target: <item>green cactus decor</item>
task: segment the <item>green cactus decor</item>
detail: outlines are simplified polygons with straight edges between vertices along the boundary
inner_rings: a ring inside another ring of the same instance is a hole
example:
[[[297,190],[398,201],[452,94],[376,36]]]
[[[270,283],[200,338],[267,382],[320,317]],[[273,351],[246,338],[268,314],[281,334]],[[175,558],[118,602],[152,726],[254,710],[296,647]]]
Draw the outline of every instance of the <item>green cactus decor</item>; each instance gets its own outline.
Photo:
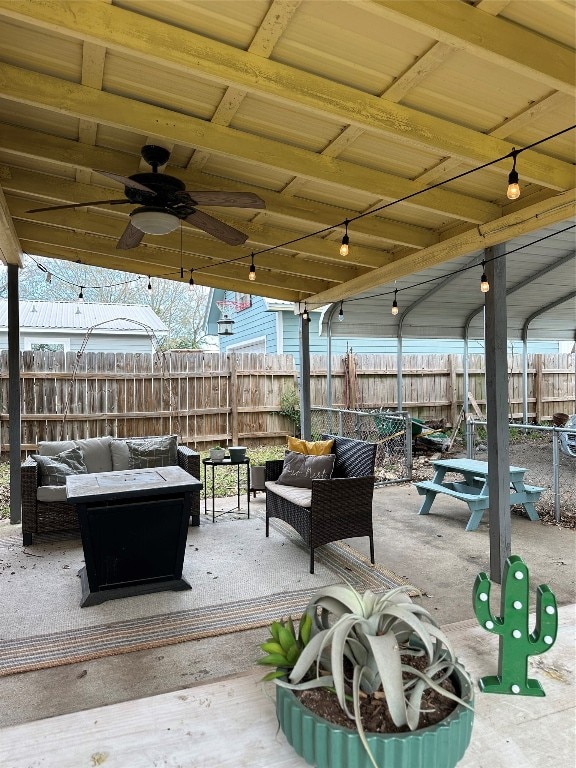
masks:
[[[501,594],[501,617],[494,617],[489,606],[491,583],[485,572],[480,573],[475,580],[473,599],[476,617],[483,628],[499,636],[499,667],[497,676],[487,676],[480,679],[479,684],[481,690],[487,693],[498,693],[537,696],[546,696],[539,681],[528,678],[528,657],[542,653],[550,649],[556,640],[558,624],[558,617],[555,595],[546,584],[537,587],[536,624],[534,631],[529,633],[528,621],[529,613],[529,575],[527,566],[519,556],[512,555],[506,559]]]

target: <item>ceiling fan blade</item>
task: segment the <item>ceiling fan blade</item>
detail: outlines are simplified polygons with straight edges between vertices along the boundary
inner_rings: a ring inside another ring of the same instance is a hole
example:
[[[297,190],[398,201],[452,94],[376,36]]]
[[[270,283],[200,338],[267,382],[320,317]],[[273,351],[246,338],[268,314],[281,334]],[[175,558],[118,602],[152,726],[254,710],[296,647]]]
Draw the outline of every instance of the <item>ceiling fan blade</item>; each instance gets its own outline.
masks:
[[[186,194],[198,205],[207,205],[237,207],[254,208],[265,208],[265,203],[258,195],[249,192],[219,191],[193,191]]]
[[[131,202],[125,199],[121,199],[119,200],[104,200],[85,202],[73,204],[68,204],[44,207],[35,209],[28,210],[27,213],[34,213],[55,210],[73,208],[106,204],[126,204]]]
[[[248,236],[240,231],[209,215],[199,210],[194,211],[183,220],[194,226],[231,245],[239,245],[245,242]]]
[[[130,221],[116,244],[116,249],[130,249],[138,246],[145,233],[138,229]]]
[[[103,175],[122,184],[126,187],[128,187],[145,191],[155,195],[156,193],[150,188],[138,182],[126,177],[105,171],[96,169],[93,169],[95,172]]]

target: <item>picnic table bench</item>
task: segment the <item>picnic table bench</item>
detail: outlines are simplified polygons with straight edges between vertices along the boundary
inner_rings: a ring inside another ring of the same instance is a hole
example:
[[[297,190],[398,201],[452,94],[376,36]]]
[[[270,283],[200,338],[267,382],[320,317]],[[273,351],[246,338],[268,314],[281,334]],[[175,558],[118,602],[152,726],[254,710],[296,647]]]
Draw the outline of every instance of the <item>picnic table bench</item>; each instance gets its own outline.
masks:
[[[415,483],[418,493],[425,496],[419,511],[420,516],[428,514],[435,498],[438,493],[445,494],[467,503],[471,513],[466,530],[472,531],[477,529],[485,510],[489,508],[488,477],[488,462],[466,459],[441,459],[433,462],[435,475],[432,481],[424,481]],[[544,488],[524,484],[525,468],[510,466],[510,505],[522,505],[532,521],[540,519],[533,505],[539,499]],[[444,481],[447,472],[456,473],[462,476],[464,480]]]

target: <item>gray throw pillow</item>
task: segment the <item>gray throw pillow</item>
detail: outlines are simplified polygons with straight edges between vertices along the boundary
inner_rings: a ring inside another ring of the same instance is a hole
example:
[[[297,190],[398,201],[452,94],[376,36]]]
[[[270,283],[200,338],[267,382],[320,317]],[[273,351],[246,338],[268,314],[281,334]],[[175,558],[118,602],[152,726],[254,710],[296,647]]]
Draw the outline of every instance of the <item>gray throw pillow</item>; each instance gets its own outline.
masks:
[[[167,436],[165,437],[156,437],[147,439],[131,440],[126,441],[129,454],[129,469],[135,469],[157,467],[173,466],[177,464],[177,445],[175,436]]]
[[[33,457],[40,468],[42,485],[61,486],[66,484],[66,477],[70,475],[81,474],[87,474],[87,469],[83,459],[82,451],[78,448],[71,448],[53,456],[46,456],[34,455]]]
[[[334,465],[335,455],[331,454],[319,456],[301,454],[296,452],[288,451],[285,456],[282,473],[276,482],[279,484],[302,488],[312,488],[312,480],[323,479],[328,479],[331,477]]]

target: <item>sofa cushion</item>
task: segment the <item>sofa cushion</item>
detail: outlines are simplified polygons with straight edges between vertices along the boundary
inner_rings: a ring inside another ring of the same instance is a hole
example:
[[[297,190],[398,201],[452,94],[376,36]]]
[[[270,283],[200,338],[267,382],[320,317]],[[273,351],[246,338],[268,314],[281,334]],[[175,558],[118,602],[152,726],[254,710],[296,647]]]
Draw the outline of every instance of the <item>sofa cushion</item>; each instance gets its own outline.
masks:
[[[66,502],[67,498],[66,485],[53,486],[47,485],[46,486],[42,485],[37,488],[37,501],[44,502]]]
[[[38,443],[38,454],[42,456],[54,456],[62,452],[70,449],[76,447],[74,441],[70,440],[65,441],[42,441]]]
[[[87,473],[87,469],[83,459],[81,449],[74,447],[54,456],[46,456],[34,455],[33,457],[39,466],[41,474],[41,484],[51,486],[64,486],[66,483],[66,477],[70,475]]]
[[[265,484],[267,492],[271,492],[276,494],[299,506],[306,508],[311,508],[311,501],[312,493],[311,489],[303,488],[298,488],[284,485],[280,485],[276,482],[267,480]]]
[[[79,447],[83,454],[85,464],[89,473],[112,471],[112,460],[110,448],[111,439],[108,435],[103,437],[74,440],[75,444]]]
[[[143,440],[126,440],[129,453],[129,469],[135,469],[157,467],[174,466],[177,462],[175,437],[169,436],[161,438],[151,438]]]
[[[332,448],[334,443],[334,439],[318,441],[308,441],[289,436],[287,439],[287,444],[288,450],[308,455],[328,455],[332,452]]]
[[[141,444],[145,444],[152,450],[154,450],[153,445],[150,441],[156,441],[156,451],[164,451],[168,445],[167,457],[164,464],[157,463],[149,466],[173,466],[177,465],[177,435],[170,435],[170,436],[136,438],[112,438],[110,445],[112,460],[112,467],[114,471],[125,470],[135,468],[131,464],[128,442],[134,445]]]
[[[312,488],[312,480],[321,479],[327,479],[331,478],[335,457],[333,454],[317,456],[309,455],[288,451],[284,459],[283,470],[276,482],[281,485],[286,485],[301,488]]]
[[[80,448],[83,454],[84,462],[89,473],[108,471],[112,471],[112,458],[110,448],[111,438],[105,435],[104,437],[92,438],[70,441],[42,441],[38,443],[38,453],[42,456],[54,456],[62,452],[75,447]]]

